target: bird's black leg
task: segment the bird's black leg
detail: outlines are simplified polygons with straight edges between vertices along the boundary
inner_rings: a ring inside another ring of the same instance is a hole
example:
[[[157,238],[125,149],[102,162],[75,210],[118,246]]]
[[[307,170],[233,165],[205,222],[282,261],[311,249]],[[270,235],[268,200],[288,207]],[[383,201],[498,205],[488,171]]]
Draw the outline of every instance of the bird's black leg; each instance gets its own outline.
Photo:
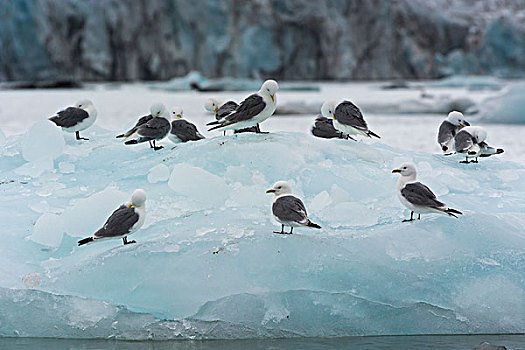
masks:
[[[262,132],[260,129],[260,127],[258,123],[256,126],[256,133],[259,133],[266,134],[270,132]]]
[[[290,230],[291,231],[287,234],[293,234],[293,228],[291,225]]]
[[[465,161],[460,161],[460,163],[466,164],[470,163],[468,159],[468,157],[466,157]]]
[[[226,136],[226,130],[223,131],[223,136]]]
[[[349,139],[357,142],[357,140],[350,136],[351,135],[346,134],[346,139]]]
[[[407,222],[414,221],[413,216],[414,212],[412,210],[411,213],[410,219],[406,219],[401,222]]]
[[[129,241],[127,240],[127,236],[125,236],[124,238],[123,236],[123,241],[124,245],[136,243],[136,241],[135,240]]]
[[[154,148],[154,146],[153,146],[151,141],[148,141],[150,146],[150,148]]]
[[[90,140],[87,138],[80,137],[79,131],[76,131],[75,136],[76,134],[76,140]]]
[[[156,146],[155,140],[153,140],[153,149],[156,151],[161,149],[165,147],[162,146]]]
[[[473,163],[478,163],[478,158],[477,156],[474,161],[471,162]]]
[[[282,224],[282,228],[280,232],[278,231],[273,231],[274,233],[281,234],[285,234],[284,229],[284,224]]]
[[[420,220],[421,215],[422,214],[418,213],[418,220]]]

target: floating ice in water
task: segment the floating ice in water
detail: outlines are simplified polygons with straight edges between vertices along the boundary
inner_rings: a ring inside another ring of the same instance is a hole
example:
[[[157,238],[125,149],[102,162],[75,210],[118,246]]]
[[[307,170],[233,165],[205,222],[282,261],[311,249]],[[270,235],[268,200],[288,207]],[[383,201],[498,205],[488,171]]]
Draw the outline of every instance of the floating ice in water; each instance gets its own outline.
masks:
[[[35,162],[44,159],[55,159],[62,153],[65,143],[62,130],[51,122],[47,120],[43,120],[33,124],[25,135],[22,142],[22,154],[25,160],[29,162]]]
[[[148,182],[153,183],[164,181],[168,180],[168,179],[170,175],[169,169],[166,165],[162,164],[159,164],[150,169],[150,170],[148,174]]]
[[[112,142],[114,134],[101,129],[89,144],[69,145],[56,160],[62,170],[73,163],[75,172],[47,172],[30,180],[14,171],[26,162],[19,152],[2,156],[2,177],[15,181],[2,185],[1,217],[3,238],[0,255],[0,335],[80,337],[115,337],[124,339],[221,338],[443,333],[521,333],[525,331],[523,270],[525,245],[525,166],[495,158],[467,167],[448,157],[398,150],[381,143],[349,142],[345,140],[323,140],[295,133],[249,134],[212,138],[153,153],[148,148],[131,150]],[[419,178],[449,205],[466,213],[459,220],[429,213],[413,224],[400,222],[407,214],[396,197],[394,168],[404,161],[413,161],[420,170]],[[133,235],[138,244],[125,246],[115,240],[86,247],[76,248],[77,237],[91,235],[136,187],[148,190],[147,219],[143,228]],[[316,232],[298,227],[290,237],[271,233],[280,228],[271,219],[271,197],[263,193],[279,178],[293,183],[294,192],[304,200],[310,218],[324,228]],[[21,276],[38,272],[43,278],[38,290],[26,290]],[[148,182],[165,170],[159,163],[171,170],[168,181]],[[9,137],[8,148],[20,148],[21,137]]]
[[[481,104],[480,119],[485,122],[517,124],[521,124],[525,123],[525,83],[519,83],[511,86],[509,89],[499,96],[489,98]]]

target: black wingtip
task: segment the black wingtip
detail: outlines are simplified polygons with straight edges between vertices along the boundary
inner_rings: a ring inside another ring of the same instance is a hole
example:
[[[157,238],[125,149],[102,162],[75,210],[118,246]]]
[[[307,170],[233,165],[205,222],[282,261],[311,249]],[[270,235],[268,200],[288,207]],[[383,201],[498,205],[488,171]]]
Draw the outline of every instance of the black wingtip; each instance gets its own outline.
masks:
[[[82,246],[83,245],[91,242],[95,240],[94,239],[93,237],[88,237],[83,239],[79,241],[78,242],[78,246]]]
[[[460,215],[463,215],[463,213],[459,211],[452,208],[448,208],[448,209],[444,211],[449,215],[454,217],[456,218],[458,217],[454,214]]]
[[[119,134],[121,135],[117,135],[116,138],[122,138],[126,135],[124,134]]]
[[[377,138],[380,139],[381,137],[373,132],[372,131],[368,131],[367,135],[370,137],[372,137],[372,136]]]
[[[442,146],[442,151],[445,152],[448,150],[448,147],[445,145]]]
[[[321,229],[321,226],[318,225],[310,221],[309,221],[307,225],[307,227],[315,228],[317,229]]]
[[[212,125],[216,125],[220,124],[218,120],[217,120],[210,122],[205,125],[209,126]]]
[[[504,150],[500,148],[499,147],[496,151],[496,154],[499,154],[504,153]]]
[[[138,144],[138,141],[136,140],[130,140],[128,141],[127,141],[123,144],[127,145]]]

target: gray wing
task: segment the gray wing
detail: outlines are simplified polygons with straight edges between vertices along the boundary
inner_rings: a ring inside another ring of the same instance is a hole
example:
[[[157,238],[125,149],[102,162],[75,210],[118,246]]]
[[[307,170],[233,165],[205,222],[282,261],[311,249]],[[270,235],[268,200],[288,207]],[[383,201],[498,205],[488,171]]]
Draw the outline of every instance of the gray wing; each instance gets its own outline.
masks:
[[[97,231],[94,235],[96,238],[115,237],[126,235],[131,229],[139,219],[139,215],[136,213],[134,208],[123,205],[116,209],[107,220],[103,227]]]
[[[83,121],[85,119],[89,117],[89,114],[84,110],[80,108],[74,107],[69,107],[66,109],[58,112],[56,116],[49,118],[49,120],[53,121],[57,126],[64,127],[72,127]]]
[[[455,137],[455,146],[456,152],[462,153],[467,152],[470,147],[474,145],[475,141],[471,134],[464,130],[458,132]]]
[[[273,203],[272,207],[272,211],[274,215],[278,218],[283,221],[295,222],[304,224],[308,222],[307,214],[305,206],[301,200],[293,196],[284,196],[279,198]]]
[[[329,119],[319,115],[316,119],[315,123],[311,130],[312,134],[315,136],[323,138],[341,138],[343,137],[342,133],[334,128],[332,119]]]
[[[135,132],[137,131],[138,127],[145,124],[153,118],[154,117],[150,114],[145,116],[144,116],[139,119],[133,128],[129,130],[124,134],[121,136],[127,137],[131,135]]]
[[[228,101],[222,105],[221,106],[217,111],[216,118],[218,120],[222,119],[228,115],[233,112],[238,108],[238,104],[236,102],[232,101]]]
[[[239,122],[249,120],[256,116],[266,107],[266,103],[264,101],[262,97],[257,94],[253,94],[248,97],[243,101],[241,103],[234,112],[226,116],[221,123],[223,127],[224,126],[233,124]]]
[[[455,137],[457,129],[457,127],[451,123],[445,120],[446,121],[443,121],[439,128],[438,135],[438,142],[441,146],[442,145]]]
[[[198,131],[195,125],[185,120],[175,120],[170,124],[172,125],[170,133],[174,135],[178,138],[183,142],[192,141],[196,141],[204,138]]]
[[[407,184],[401,191],[401,195],[407,200],[411,203],[418,206],[433,207],[437,208],[445,206],[445,204],[439,201],[431,190],[425,185],[419,182]]]
[[[349,101],[344,101],[337,106],[335,110],[335,116],[337,121],[342,124],[350,126],[362,131],[368,131],[368,127],[359,108]]]
[[[138,127],[137,132],[141,137],[142,142],[152,140],[159,140],[165,137],[169,132],[171,128],[170,122],[166,119],[162,117],[154,117],[144,124]]]

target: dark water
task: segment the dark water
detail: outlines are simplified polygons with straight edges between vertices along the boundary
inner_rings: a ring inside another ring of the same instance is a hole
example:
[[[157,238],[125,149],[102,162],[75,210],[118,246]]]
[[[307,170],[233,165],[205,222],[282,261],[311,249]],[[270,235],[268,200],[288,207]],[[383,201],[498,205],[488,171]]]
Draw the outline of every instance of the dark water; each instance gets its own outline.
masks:
[[[525,350],[525,335],[474,335],[470,336],[459,335],[455,336],[392,336],[370,337],[322,338],[276,339],[268,340],[225,340],[191,341],[187,340],[175,341],[135,341],[98,340],[27,338],[0,338],[0,349],[12,350],[29,349],[80,350],[108,349],[123,350],[147,349],[158,350],[176,349],[187,350],[204,350],[269,349],[273,350],[288,349],[306,350],[321,349],[339,349],[388,350],[401,349],[405,350],[444,349],[450,350],[461,349],[473,349],[485,341],[493,345],[504,346],[508,349]],[[482,349],[485,350],[493,350],[497,347]]]

